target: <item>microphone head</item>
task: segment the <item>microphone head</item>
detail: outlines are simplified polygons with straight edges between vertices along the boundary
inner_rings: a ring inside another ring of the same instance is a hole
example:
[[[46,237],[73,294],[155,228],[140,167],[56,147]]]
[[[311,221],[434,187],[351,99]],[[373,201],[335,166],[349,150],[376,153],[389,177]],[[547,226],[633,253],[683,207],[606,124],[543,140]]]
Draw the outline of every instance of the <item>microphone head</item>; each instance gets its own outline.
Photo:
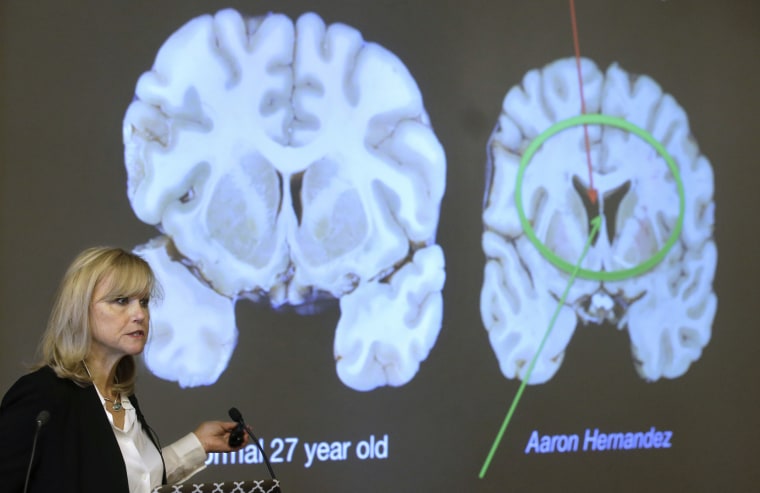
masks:
[[[43,410],[41,411],[40,411],[36,418],[36,421],[39,427],[47,423],[50,418],[50,414],[47,410]]]
[[[229,415],[232,420],[236,422],[242,422],[243,420],[242,416],[238,409],[234,407],[233,407],[229,409]]]

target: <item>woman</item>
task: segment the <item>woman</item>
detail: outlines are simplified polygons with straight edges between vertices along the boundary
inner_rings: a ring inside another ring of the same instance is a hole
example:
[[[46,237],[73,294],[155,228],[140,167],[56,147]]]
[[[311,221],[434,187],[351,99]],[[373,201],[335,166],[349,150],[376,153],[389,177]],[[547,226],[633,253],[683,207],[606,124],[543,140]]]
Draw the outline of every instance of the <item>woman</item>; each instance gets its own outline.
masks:
[[[146,493],[158,485],[182,481],[205,467],[206,453],[236,450],[228,445],[229,435],[237,423],[216,421],[204,422],[193,432],[162,450],[155,434],[145,421],[134,393],[136,368],[135,357],[143,351],[149,334],[149,301],[158,289],[153,273],[145,260],[123,249],[98,247],[85,250],[73,262],[62,280],[40,348],[41,357],[35,371],[19,379],[5,395],[0,406],[0,490],[21,493],[26,480],[38,418],[43,410],[49,412],[49,419],[39,430],[28,486],[28,492],[61,491],[75,493],[103,492]]]

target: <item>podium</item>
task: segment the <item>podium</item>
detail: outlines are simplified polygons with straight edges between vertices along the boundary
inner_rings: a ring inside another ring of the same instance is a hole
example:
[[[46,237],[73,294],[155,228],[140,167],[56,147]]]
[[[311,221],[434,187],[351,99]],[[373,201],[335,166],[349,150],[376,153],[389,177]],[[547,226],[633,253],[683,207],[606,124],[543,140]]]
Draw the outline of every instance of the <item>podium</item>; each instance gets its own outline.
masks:
[[[279,484],[279,480],[272,479],[260,480],[229,481],[219,482],[195,483],[188,482],[179,484],[174,484],[164,485],[154,489],[152,493],[281,493]]]

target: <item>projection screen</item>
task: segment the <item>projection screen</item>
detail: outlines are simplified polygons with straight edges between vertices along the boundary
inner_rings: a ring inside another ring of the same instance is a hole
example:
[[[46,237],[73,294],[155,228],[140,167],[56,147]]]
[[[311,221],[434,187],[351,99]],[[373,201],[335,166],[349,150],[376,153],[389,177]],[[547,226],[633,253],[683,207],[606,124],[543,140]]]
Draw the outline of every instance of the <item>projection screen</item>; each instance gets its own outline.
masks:
[[[750,1],[470,1],[324,1],[4,2],[0,7],[2,49],[0,209],[0,388],[3,392],[32,365],[54,291],[70,259],[87,246],[112,245],[132,250],[149,260],[165,293],[151,308],[151,336],[139,364],[138,393],[143,410],[163,442],[171,442],[207,419],[227,419],[227,409],[237,406],[260,440],[285,491],[387,492],[396,491],[749,491],[760,479],[754,463],[759,435],[756,354],[760,321],[750,285],[759,272],[755,151],[760,8]],[[212,454],[195,482],[269,477],[260,452],[252,445],[235,454]]]

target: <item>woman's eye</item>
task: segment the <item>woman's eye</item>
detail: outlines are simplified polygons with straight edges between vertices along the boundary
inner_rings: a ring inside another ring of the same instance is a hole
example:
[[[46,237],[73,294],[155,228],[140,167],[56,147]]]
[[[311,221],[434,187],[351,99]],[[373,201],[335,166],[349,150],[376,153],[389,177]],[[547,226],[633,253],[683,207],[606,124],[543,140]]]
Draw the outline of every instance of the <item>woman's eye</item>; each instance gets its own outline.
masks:
[[[129,298],[125,297],[119,297],[114,299],[114,302],[120,305],[127,305],[129,302]]]
[[[142,298],[140,301],[140,305],[147,308],[149,305],[149,298]]]

